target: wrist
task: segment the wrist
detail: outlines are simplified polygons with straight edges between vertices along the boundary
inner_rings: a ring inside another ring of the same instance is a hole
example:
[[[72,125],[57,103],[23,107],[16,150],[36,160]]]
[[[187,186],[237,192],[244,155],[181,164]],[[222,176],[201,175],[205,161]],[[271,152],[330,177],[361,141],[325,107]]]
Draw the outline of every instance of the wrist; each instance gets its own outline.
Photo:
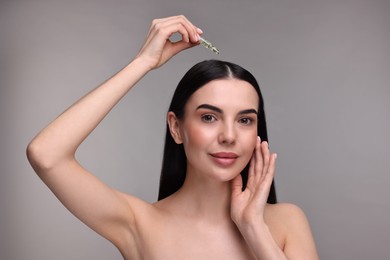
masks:
[[[259,220],[255,223],[251,222],[246,222],[245,224],[237,225],[240,232],[244,238],[247,244],[258,260],[259,259],[286,259],[286,257],[281,249],[277,244],[272,235],[271,231],[268,226],[264,221]]]
[[[260,234],[269,233],[270,231],[268,225],[261,219],[257,219],[257,221],[252,221],[246,220],[236,224],[241,233],[244,235],[244,234],[248,236],[256,236],[256,234]]]
[[[266,224],[264,220],[263,215],[255,214],[247,214],[236,217],[232,216],[232,219],[237,226],[240,230],[244,230],[248,229],[249,230],[259,226],[266,226]]]
[[[136,56],[129,65],[134,65],[136,66],[145,73],[146,73],[154,69],[155,68],[155,64],[149,60],[141,56]]]

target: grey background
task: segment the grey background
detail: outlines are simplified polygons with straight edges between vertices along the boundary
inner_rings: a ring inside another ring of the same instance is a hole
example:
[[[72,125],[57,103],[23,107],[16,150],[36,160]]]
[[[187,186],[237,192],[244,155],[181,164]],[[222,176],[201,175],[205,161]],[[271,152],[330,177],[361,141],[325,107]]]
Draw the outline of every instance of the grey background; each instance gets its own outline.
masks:
[[[25,147],[35,134],[73,102],[126,65],[138,51],[153,18],[183,14],[205,31],[204,35],[222,51],[219,57],[200,46],[180,54],[162,68],[147,75],[113,111],[79,149],[78,156],[82,163],[109,185],[152,202],[156,200],[165,126],[165,114],[173,91],[181,77],[193,64],[204,59],[217,58],[235,62],[250,70],[260,82],[265,97],[271,148],[278,153],[277,190],[280,201],[294,203],[302,207],[310,221],[320,256],[324,259],[389,259],[390,207],[389,175],[390,119],[390,0],[338,0],[324,1],[302,0],[273,0],[185,1],[169,0],[51,1],[47,0],[19,1],[3,1],[0,5],[1,44],[0,49],[0,142],[1,146],[0,169],[0,259],[121,259],[120,255],[114,247],[72,216],[57,200],[32,171],[25,157]]]

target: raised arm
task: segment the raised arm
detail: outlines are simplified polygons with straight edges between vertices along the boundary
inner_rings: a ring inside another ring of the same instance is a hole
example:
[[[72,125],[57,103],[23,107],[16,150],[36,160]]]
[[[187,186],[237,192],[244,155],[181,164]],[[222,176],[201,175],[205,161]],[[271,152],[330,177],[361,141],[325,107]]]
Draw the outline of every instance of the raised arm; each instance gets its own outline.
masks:
[[[200,31],[183,16],[176,16],[154,20],[144,44],[135,59],[115,75],[104,83],[96,88],[76,102],[46,127],[31,141],[27,148],[27,155],[30,162],[35,171],[44,182],[67,208],[78,218],[97,232],[111,241],[118,246],[129,239],[129,235],[134,227],[134,213],[137,204],[131,204],[133,198],[108,187],[80,165],[75,158],[76,149],[109,112],[146,73],[162,65],[178,52],[197,44]],[[181,41],[173,43],[168,38],[175,33],[179,33],[183,36]]]

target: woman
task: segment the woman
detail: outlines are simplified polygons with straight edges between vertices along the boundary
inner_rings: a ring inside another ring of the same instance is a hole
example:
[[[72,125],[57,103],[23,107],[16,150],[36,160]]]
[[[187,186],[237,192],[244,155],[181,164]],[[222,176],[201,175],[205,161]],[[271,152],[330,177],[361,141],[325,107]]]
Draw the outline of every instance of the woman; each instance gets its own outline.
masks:
[[[215,80],[230,78],[240,79],[251,84],[255,91],[254,96],[258,96],[259,99],[257,111],[257,133],[263,142],[268,140],[265,116],[262,96],[257,82],[253,75],[241,67],[235,64],[227,62],[212,60],[199,63],[190,69],[181,80],[175,92],[169,109],[174,115],[182,120],[184,113],[184,106],[195,91],[204,86],[205,84]],[[167,131],[165,141],[165,147],[163,164],[160,183],[159,200],[165,198],[178,190],[183,185],[186,175],[187,160],[183,146],[176,144],[172,137],[171,133]],[[272,184],[268,198],[268,202],[273,204],[276,203],[276,196],[274,188]],[[249,163],[242,172],[245,181],[247,178],[248,169]],[[221,100],[220,96],[216,97]],[[168,123],[166,128],[169,129]]]
[[[266,140],[265,121],[261,95],[255,80],[248,72],[234,64],[217,61],[210,61],[198,64],[186,74],[175,93],[167,118],[168,130],[164,158],[159,202],[151,204],[108,187],[80,165],[74,157],[78,147],[122,97],[148,72],[159,67],[180,51],[197,45],[202,32],[182,15],[154,20],[143,47],[132,62],[110,79],[79,100],[45,128],[32,140],[27,149],[29,161],[38,175],[68,209],[78,218],[117,247],[125,259],[317,259],[316,250],[307,220],[300,209],[291,204],[266,204],[274,175],[276,154],[269,152],[267,141],[261,141],[258,135]],[[173,43],[168,39],[173,33],[180,33],[183,40]],[[196,81],[197,86],[188,86],[197,75],[202,75],[203,82]],[[248,180],[243,191],[242,171],[247,172]],[[176,156],[178,163],[168,161]],[[171,176],[177,172],[183,176]],[[248,170],[243,169],[250,163]]]

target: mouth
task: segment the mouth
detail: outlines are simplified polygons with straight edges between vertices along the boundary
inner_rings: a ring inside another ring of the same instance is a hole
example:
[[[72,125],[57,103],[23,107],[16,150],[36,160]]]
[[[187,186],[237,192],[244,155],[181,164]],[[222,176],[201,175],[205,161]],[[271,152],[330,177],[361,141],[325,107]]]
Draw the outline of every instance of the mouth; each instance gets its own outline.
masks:
[[[214,153],[210,154],[213,160],[216,164],[221,166],[223,167],[227,167],[233,165],[236,160],[237,160],[238,156],[237,154],[229,152],[217,152],[219,153]]]
[[[238,156],[237,154],[230,152],[217,152],[219,153],[215,153],[209,154],[212,156],[216,158],[225,158],[230,159],[237,158]]]

